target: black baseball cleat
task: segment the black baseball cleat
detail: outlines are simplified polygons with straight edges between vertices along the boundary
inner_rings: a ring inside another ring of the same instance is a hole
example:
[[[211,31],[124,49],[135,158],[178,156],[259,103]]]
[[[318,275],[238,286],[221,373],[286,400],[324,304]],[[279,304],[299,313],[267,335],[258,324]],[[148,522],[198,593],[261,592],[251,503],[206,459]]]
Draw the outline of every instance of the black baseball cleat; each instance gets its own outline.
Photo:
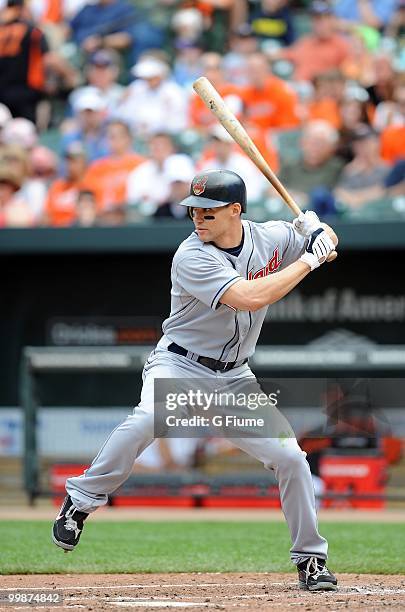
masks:
[[[71,496],[66,496],[60,511],[54,522],[52,536],[53,542],[58,546],[65,550],[65,552],[73,550],[78,543],[83,529],[83,524],[89,513],[82,512],[76,509],[70,497]]]
[[[327,568],[325,560],[315,557],[310,557],[309,559],[297,565],[299,584],[299,588],[311,591],[337,591],[337,579]]]

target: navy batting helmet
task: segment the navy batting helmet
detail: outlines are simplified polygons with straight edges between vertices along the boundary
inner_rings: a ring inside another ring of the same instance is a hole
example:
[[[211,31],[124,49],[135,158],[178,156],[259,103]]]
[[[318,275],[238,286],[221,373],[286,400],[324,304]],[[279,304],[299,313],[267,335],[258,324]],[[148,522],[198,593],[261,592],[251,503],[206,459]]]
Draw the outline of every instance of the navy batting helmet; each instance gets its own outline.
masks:
[[[192,181],[190,189],[190,195],[179,204],[192,208],[214,208],[221,207],[236,202],[241,203],[242,212],[246,212],[247,203],[246,188],[244,181],[239,175],[232,171],[226,170],[212,170],[196,175]]]

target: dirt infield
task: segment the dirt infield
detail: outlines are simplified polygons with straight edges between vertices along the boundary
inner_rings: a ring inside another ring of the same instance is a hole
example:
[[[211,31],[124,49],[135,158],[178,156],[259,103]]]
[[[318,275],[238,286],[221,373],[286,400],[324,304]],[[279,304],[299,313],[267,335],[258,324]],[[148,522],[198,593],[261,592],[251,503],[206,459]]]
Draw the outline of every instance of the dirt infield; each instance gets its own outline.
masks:
[[[43,610],[65,610],[102,611],[143,609],[166,610],[173,608],[186,608],[192,610],[206,610],[211,608],[219,610],[297,609],[323,611],[327,609],[333,611],[342,609],[376,611],[390,609],[405,610],[405,576],[360,575],[344,574],[339,576],[339,591],[329,593],[309,593],[298,589],[295,574],[182,574],[84,575],[56,575],[2,576],[0,590],[12,593],[12,589],[28,589],[30,593],[42,593],[46,588],[63,595],[64,602],[52,607],[18,606],[18,609]],[[0,610],[12,610],[10,606],[4,607],[0,606]]]
[[[261,521],[265,522],[278,521],[285,521],[284,516],[281,510],[275,509],[211,509],[152,507],[136,507],[126,508],[104,507],[92,515],[91,520],[112,521],[206,521]],[[337,509],[320,510],[318,517],[320,522],[356,522],[405,523],[405,514],[404,509],[367,510],[341,508]],[[0,506],[0,520],[48,520],[53,522],[60,506],[52,506],[49,502],[45,504],[32,507],[26,505],[12,506]]]

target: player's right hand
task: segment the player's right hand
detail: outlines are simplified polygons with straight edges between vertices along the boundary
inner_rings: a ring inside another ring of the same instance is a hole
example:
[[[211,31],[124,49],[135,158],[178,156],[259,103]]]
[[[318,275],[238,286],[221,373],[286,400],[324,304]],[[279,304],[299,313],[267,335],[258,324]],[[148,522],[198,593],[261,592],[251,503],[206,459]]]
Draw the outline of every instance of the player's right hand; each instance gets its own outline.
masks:
[[[314,211],[310,210],[301,211],[299,215],[293,221],[293,226],[296,231],[302,236],[306,237],[310,237],[312,233],[321,227],[321,223],[317,215]]]
[[[335,247],[334,243],[326,231],[320,227],[310,235],[304,254],[298,259],[309,265],[311,271],[318,267],[325,262],[331,252],[334,251]]]

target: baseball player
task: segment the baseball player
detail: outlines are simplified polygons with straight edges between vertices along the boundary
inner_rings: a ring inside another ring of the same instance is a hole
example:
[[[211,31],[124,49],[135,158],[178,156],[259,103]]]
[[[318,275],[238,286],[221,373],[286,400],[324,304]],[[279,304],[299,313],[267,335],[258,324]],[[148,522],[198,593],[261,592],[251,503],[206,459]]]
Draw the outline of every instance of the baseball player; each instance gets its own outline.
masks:
[[[108,496],[124,483],[131,473],[136,459],[154,439],[154,378],[188,379],[198,378],[215,382],[219,377],[238,382],[256,380],[248,364],[249,357],[253,354],[268,306],[285,296],[312,271],[320,266],[337,245],[337,238],[332,229],[321,225],[317,215],[311,211],[299,215],[292,224],[280,221],[259,223],[241,219],[241,214],[246,211],[246,187],[240,176],[229,170],[215,170],[196,175],[191,184],[190,195],[184,201],[196,230],[180,245],[173,258],[171,276],[172,283],[170,316],[163,322],[163,336],[148,358],[143,371],[143,385],[140,402],[126,420],[113,431],[87,470],[81,476],[69,478],[66,483],[67,495],[53,526],[53,542],[68,552],[78,544],[85,520],[89,514],[107,503]],[[311,590],[336,590],[337,581],[326,565],[328,543],[318,532],[314,492],[309,465],[293,434],[281,438],[280,432],[292,429],[277,409],[272,437],[243,437],[230,439],[234,444],[263,463],[266,468],[274,470],[278,482],[282,507],[291,535],[291,559],[297,567],[300,587]]]

